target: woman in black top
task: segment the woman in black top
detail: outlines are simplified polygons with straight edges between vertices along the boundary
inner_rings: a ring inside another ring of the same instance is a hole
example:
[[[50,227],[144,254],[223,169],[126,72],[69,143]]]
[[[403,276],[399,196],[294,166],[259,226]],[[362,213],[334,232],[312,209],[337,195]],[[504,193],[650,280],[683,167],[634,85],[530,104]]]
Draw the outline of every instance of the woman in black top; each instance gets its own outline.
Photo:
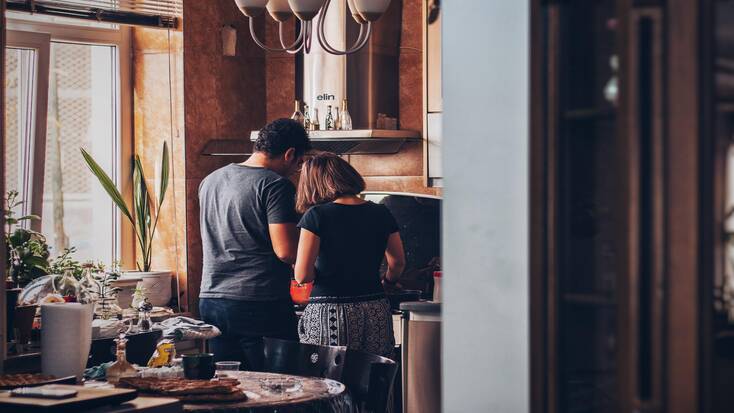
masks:
[[[297,209],[305,213],[298,225],[301,231],[294,276],[299,283],[314,281],[310,300],[299,323],[299,335],[302,342],[325,345],[340,345],[384,356],[392,356],[394,345],[391,311],[381,283],[379,271],[383,258],[387,261],[386,282],[395,282],[403,270],[405,261],[403,247],[396,221],[385,206],[366,201],[356,196],[365,189],[364,180],[352,166],[336,155],[323,153],[306,160],[301,171],[297,199]]]

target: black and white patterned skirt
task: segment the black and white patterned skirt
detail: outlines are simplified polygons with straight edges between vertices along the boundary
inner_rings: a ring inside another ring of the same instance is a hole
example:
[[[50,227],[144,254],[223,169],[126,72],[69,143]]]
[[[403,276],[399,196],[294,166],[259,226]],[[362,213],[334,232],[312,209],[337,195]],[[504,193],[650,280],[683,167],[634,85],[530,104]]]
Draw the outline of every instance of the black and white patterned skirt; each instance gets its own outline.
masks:
[[[354,300],[350,302],[334,302],[328,299],[312,298],[311,302],[307,305],[299,322],[299,333],[300,341],[304,343],[322,345],[338,345],[386,357],[393,357],[395,343],[394,338],[391,309],[388,301],[384,298],[368,300]]]

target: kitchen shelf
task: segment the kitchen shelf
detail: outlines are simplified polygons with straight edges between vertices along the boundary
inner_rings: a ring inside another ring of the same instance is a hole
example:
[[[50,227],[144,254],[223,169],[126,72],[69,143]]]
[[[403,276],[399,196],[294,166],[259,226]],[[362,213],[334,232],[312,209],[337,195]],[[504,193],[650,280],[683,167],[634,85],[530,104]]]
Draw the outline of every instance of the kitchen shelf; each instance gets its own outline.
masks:
[[[607,119],[613,119],[616,115],[616,109],[611,106],[606,107],[600,107],[580,108],[572,109],[564,111],[563,116],[566,120],[584,120]]]
[[[421,142],[421,136],[419,132],[410,130],[359,129],[346,131],[310,131],[309,136],[314,150],[333,152],[342,155],[377,154],[394,154],[399,152],[407,142]],[[251,141],[256,141],[259,131],[252,131],[250,137]]]
[[[362,130],[338,131],[310,131],[309,135],[313,150],[331,152],[343,155],[382,154],[394,154],[399,152],[407,142],[421,142],[420,132],[409,130],[388,130],[364,129]],[[259,131],[252,131],[250,135],[250,141],[240,138],[226,138],[209,140],[200,155],[209,156],[220,156],[239,157],[251,155],[250,142],[254,142],[257,138]]]
[[[601,306],[615,306],[615,300],[606,294],[598,293],[566,293],[562,295],[564,303],[580,305]]]

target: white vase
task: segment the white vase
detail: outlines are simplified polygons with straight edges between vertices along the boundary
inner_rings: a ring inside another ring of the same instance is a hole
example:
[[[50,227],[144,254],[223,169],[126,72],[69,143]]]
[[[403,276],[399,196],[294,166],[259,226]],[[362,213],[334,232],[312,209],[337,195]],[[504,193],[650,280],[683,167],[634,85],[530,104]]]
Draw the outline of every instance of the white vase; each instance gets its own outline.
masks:
[[[136,287],[142,287],[152,305],[162,307],[168,305],[172,297],[172,271],[152,271],[148,272],[133,271],[123,273],[120,279],[117,280],[115,284],[123,289],[118,294],[118,303],[122,309],[128,308],[132,302],[132,294]],[[134,284],[129,281],[139,280]]]

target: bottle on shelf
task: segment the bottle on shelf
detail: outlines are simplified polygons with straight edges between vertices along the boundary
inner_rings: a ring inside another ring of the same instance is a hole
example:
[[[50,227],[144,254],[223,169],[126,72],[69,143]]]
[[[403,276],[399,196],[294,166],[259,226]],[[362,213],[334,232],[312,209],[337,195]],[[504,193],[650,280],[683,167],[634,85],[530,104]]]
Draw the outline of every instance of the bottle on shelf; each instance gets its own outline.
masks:
[[[302,112],[300,110],[300,101],[296,99],[294,103],[294,111],[291,117],[291,119],[292,119],[302,124],[304,123],[304,116]]]
[[[304,103],[304,107],[303,116],[304,117],[303,121],[303,125],[304,127],[307,131],[311,129],[311,121],[309,111],[309,105]]]
[[[342,103],[341,114],[341,130],[352,130],[352,119],[349,113],[348,108],[347,99],[343,99]]]
[[[328,104],[327,109],[327,113],[325,118],[325,122],[324,129],[327,130],[334,130],[334,121],[332,113],[332,106]]]
[[[313,110],[314,114],[310,124],[310,130],[315,131],[321,130],[320,129],[319,116],[318,112],[318,108],[314,108]]]
[[[107,381],[112,384],[118,383],[121,378],[128,377],[133,377],[137,376],[137,371],[126,359],[126,346],[127,340],[124,333],[121,333],[115,341],[116,343],[116,361],[106,369]]]
[[[337,105],[337,107],[335,107],[336,115],[334,121],[334,129],[337,130],[342,130],[342,122],[340,114],[340,109]]]

